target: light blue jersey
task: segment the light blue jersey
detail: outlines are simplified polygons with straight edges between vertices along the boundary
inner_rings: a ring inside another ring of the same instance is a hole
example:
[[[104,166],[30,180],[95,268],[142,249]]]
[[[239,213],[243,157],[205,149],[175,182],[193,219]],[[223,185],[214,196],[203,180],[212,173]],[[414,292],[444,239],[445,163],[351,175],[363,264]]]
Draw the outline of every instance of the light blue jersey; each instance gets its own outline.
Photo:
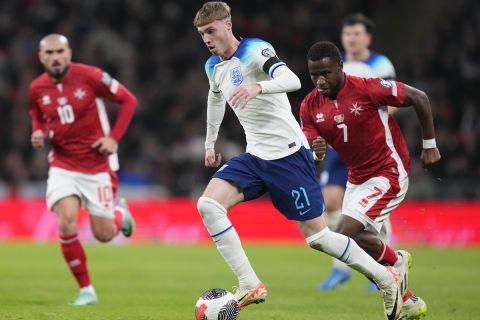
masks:
[[[374,51],[370,51],[370,56],[367,60],[361,61],[367,64],[373,71],[376,77],[382,78],[384,79],[391,80],[396,78],[396,73],[393,65],[389,59],[385,56]],[[342,58],[345,62],[345,53],[342,53]]]

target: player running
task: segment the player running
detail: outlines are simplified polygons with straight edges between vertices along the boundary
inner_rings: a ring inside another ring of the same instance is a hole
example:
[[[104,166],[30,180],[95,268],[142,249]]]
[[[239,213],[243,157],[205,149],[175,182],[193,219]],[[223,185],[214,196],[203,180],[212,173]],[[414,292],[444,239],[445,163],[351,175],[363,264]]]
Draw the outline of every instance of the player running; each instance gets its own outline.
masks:
[[[343,72],[341,56],[337,47],[332,42],[317,42],[310,49],[307,56],[309,72],[315,87],[303,100],[300,110],[303,130],[318,157],[324,157],[326,143],[330,144],[338,153],[348,169],[348,181],[337,231],[354,239],[365,251],[382,264],[393,266],[398,270],[402,285],[403,300],[407,301],[413,294],[408,289],[408,272],[411,262],[411,256],[404,251],[395,252],[378,237],[384,221],[404,198],[408,187],[409,155],[401,132],[396,122],[388,113],[386,106],[413,106],[420,122],[423,134],[423,147],[421,159],[426,169],[440,160],[440,154],[435,144],[433,118],[428,98],[422,91],[399,82],[375,78],[366,79],[348,75]],[[407,308],[402,309],[401,319],[417,319],[425,314],[426,309],[410,309],[407,303]]]
[[[85,252],[77,236],[77,228],[79,208],[82,204],[90,214],[91,228],[96,239],[101,242],[107,242],[113,239],[120,230],[128,238],[134,230],[134,222],[129,212],[124,199],[119,199],[116,205],[117,178],[114,170],[118,169],[117,149],[119,141],[127,129],[136,107],[136,98],[120,83],[98,68],[71,62],[72,52],[66,37],[59,34],[51,34],[44,37],[39,43],[39,58],[46,71],[32,82],[29,89],[29,111],[32,118],[32,131],[31,142],[34,148],[43,148],[48,136],[52,149],[49,155],[49,169],[46,200],[48,208],[57,214],[59,222],[59,230],[61,249],[65,260],[80,288],[79,296],[70,304],[80,306],[98,303],[98,298],[90,280]],[[115,125],[111,131],[105,107],[104,98],[121,105]]]
[[[394,80],[396,76],[395,70],[393,65],[387,57],[377,52],[370,49],[373,35],[374,25],[373,21],[360,13],[356,13],[346,16],[342,21],[341,42],[345,51],[342,54],[342,59],[345,63],[343,69],[345,73],[352,75],[366,78],[377,77],[387,80]],[[330,229],[335,230],[340,217],[345,190],[347,182],[347,169],[335,150],[329,147],[320,177],[320,180],[325,201],[327,214],[326,219]],[[320,285],[320,289],[325,290],[334,290],[341,284],[349,280],[351,276],[351,269],[340,261],[334,259],[332,269],[330,274]],[[391,232],[391,225],[388,217],[384,222],[379,236],[385,243],[390,244]],[[369,290],[377,290],[376,286],[370,281]],[[392,113],[398,108],[389,108],[389,112]]]
[[[301,232],[309,246],[341,260],[368,277],[374,279],[382,291],[386,318],[390,320],[398,318],[402,302],[397,273],[394,268],[380,265],[361,249],[352,239],[329,230],[323,216],[324,206],[319,184],[316,178],[313,157],[307,141],[293,115],[286,93],[300,88],[300,80],[277,56],[271,44],[257,38],[245,39],[237,38],[233,35],[230,9],[225,2],[206,2],[195,16],[193,23],[212,55],[208,60],[205,67],[210,86],[207,105],[207,125],[205,163],[206,167],[219,167],[222,156],[213,149],[224,114],[226,101],[231,106],[245,131],[247,143],[246,152],[231,159],[214,174],[197,204],[204,223],[219,251],[238,279],[239,285],[234,293],[241,308],[253,303],[265,302],[267,290],[253,269],[243,249],[238,235],[227,216],[227,211],[239,203],[257,198],[268,192],[275,207],[288,219],[297,221]]]

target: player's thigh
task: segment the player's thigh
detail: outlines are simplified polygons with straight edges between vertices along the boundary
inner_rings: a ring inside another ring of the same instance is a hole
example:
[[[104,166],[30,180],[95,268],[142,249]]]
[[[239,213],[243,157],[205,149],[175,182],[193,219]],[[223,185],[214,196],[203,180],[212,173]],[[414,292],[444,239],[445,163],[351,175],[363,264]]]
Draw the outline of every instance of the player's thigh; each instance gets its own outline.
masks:
[[[78,215],[81,204],[80,199],[75,195],[71,195],[63,198],[59,200],[53,205],[52,209],[57,215],[59,223],[60,234],[65,236],[73,234],[77,232],[78,220]]]
[[[107,242],[111,240],[115,235],[117,231],[114,222],[111,218],[103,217],[94,215],[90,215],[90,222],[93,233],[96,239],[102,242]]]
[[[213,177],[209,182],[207,186],[202,195],[202,196],[210,198],[216,201],[221,205],[228,210],[232,207],[239,203],[243,201],[244,197],[242,192],[233,182]]]
[[[114,199],[112,179],[109,172],[100,172],[102,173],[90,174],[79,174],[77,181],[77,186],[81,193],[84,200],[84,206],[91,216],[95,216],[113,220],[114,216]]]
[[[55,212],[54,207],[57,202],[61,200],[70,196],[76,196],[81,199],[81,194],[79,190],[76,185],[76,179],[77,173],[72,171],[54,167],[49,169],[47,182],[46,201],[48,209]],[[62,204],[61,208],[65,207]]]
[[[243,153],[231,159],[224,165],[216,171],[202,196],[210,197],[215,200],[228,210],[239,202],[252,200],[258,198],[266,192],[266,188],[264,182],[260,176],[261,168],[263,164],[262,160],[248,153]]]
[[[284,158],[272,161],[268,161],[262,175],[275,208],[283,214],[287,219],[299,221],[311,220],[322,215],[325,209],[321,188],[317,178],[316,179],[315,165],[310,151],[302,147],[300,150],[293,154]]]

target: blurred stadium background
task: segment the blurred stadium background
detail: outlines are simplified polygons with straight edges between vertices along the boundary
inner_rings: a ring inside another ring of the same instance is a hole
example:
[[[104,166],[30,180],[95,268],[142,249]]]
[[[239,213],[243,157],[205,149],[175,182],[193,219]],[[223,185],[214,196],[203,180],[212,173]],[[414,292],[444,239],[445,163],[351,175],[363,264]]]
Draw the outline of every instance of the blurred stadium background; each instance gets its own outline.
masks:
[[[133,242],[194,243],[209,241],[195,207],[195,199],[203,189],[213,172],[203,166],[206,98],[208,85],[204,71],[204,63],[209,55],[191,22],[201,1],[91,0],[2,0],[0,4],[0,179],[0,246],[8,257],[6,244],[14,240],[55,241],[57,235],[55,217],[45,209],[44,198],[47,173],[47,151],[33,151],[30,144],[31,130],[27,104],[29,82],[43,70],[37,59],[38,42],[46,34],[53,32],[62,33],[69,38],[75,61],[101,67],[123,83],[136,94],[139,104],[132,124],[120,145],[120,194],[130,199],[130,206],[138,221],[138,232],[133,238]],[[480,2],[474,0],[436,1],[365,0],[243,1],[229,1],[233,11],[234,31],[238,36],[263,38],[273,44],[278,54],[302,79],[302,89],[289,95],[296,117],[301,99],[312,87],[307,73],[305,55],[310,45],[319,40],[330,40],[339,45],[340,19],[348,13],[362,12],[376,22],[372,48],[388,56],[396,68],[398,80],[415,86],[427,92],[431,100],[436,123],[437,142],[442,155],[441,163],[427,173],[420,166],[421,134],[413,110],[401,110],[395,116],[406,138],[412,160],[411,182],[406,202],[392,215],[396,242],[413,246],[479,246],[480,239]],[[232,219],[243,239],[251,241],[302,243],[295,225],[284,220],[266,200],[242,205],[232,213]],[[232,112],[228,110],[220,132],[219,149],[226,160],[244,150],[244,134]],[[80,226],[81,238],[91,239],[87,216],[82,214]],[[467,254],[479,258],[479,251],[475,248]],[[111,118],[115,119],[115,108],[110,108]],[[7,296],[0,288],[0,301]],[[58,259],[57,264],[63,273],[62,262]],[[329,263],[325,258],[325,273]],[[222,268],[220,259],[214,261]]]
[[[205,122],[205,105],[208,86],[203,66],[209,54],[191,23],[200,1],[58,0],[20,0],[15,1],[0,1],[0,128],[2,138],[0,142],[0,197],[42,197],[47,172],[46,153],[32,151],[29,141],[31,131],[27,108],[28,83],[43,70],[36,56],[39,41],[46,33],[55,32],[66,34],[74,51],[74,60],[101,67],[127,85],[139,98],[139,106],[132,125],[122,142],[120,152],[122,169],[120,174],[123,190],[130,186],[146,187],[148,195],[159,197],[198,196],[212,173],[203,167]],[[254,1],[232,1],[235,33],[244,37],[259,36],[271,42],[280,56],[302,78],[302,89],[289,95],[296,115],[302,98],[312,87],[306,68],[305,53],[315,41],[327,39],[339,44],[340,19],[346,14],[360,10],[377,22],[372,48],[389,56],[396,68],[399,80],[419,87],[430,95],[437,127],[437,138],[443,158],[442,163],[429,173],[422,171],[418,159],[421,135],[412,110],[404,110],[397,116],[410,148],[413,166],[409,199],[480,199],[480,92],[480,4],[472,0],[448,1],[423,0],[415,2],[371,0],[351,1],[307,0],[300,3],[258,0]],[[228,158],[244,150],[244,135],[232,112],[228,112],[222,128],[219,147]]]
[[[132,209],[139,219],[139,239],[189,242],[204,238],[206,234],[196,214],[194,200],[204,188],[213,171],[203,167],[207,84],[203,66],[209,54],[191,23],[200,3],[193,1],[124,1],[117,0],[58,1],[0,1],[0,207],[0,239],[27,238],[48,239],[56,235],[54,217],[43,208],[47,172],[47,151],[34,151],[30,144],[30,119],[27,112],[27,91],[30,81],[43,71],[37,59],[38,42],[46,33],[57,32],[69,37],[76,61],[101,67],[125,84],[138,96],[139,106],[131,126],[120,146],[120,194],[131,200]],[[419,159],[421,133],[413,109],[402,109],[395,116],[401,126],[411,153],[412,166],[411,181],[406,203],[393,216],[394,226],[408,233],[404,236],[398,232],[399,240],[413,242],[423,238],[426,242],[455,243],[461,244],[478,241],[480,185],[480,37],[480,5],[475,1],[418,1],[415,6],[402,1],[339,1],[311,0],[296,4],[285,1],[236,1],[232,2],[235,34],[247,37],[259,36],[273,43],[280,57],[302,78],[302,89],[289,95],[296,115],[302,98],[312,88],[306,67],[305,54],[311,44],[319,40],[331,40],[339,45],[340,21],[348,13],[361,11],[376,22],[372,48],[387,55],[394,62],[399,80],[421,88],[429,94],[435,117],[437,139],[443,158],[439,165],[428,172],[422,170]],[[227,159],[243,151],[245,142],[243,132],[232,112],[227,111],[217,147]],[[269,204],[243,206],[247,213],[254,210],[269,219],[273,216],[283,226],[288,226]],[[444,240],[437,232],[444,223],[449,232]],[[420,230],[432,230],[432,235],[411,234]],[[248,215],[239,214],[243,222],[248,226]],[[88,234],[88,221],[83,218],[83,224]],[[111,107],[111,118],[115,118],[115,107]]]
[[[201,3],[194,1],[61,0],[57,1],[23,0],[19,1],[0,1],[0,178],[0,204],[3,208],[0,223],[0,238],[27,237],[36,230],[17,231],[24,216],[29,217],[27,228],[37,227],[43,235],[45,225],[30,222],[47,220],[46,226],[54,222],[54,216],[42,211],[47,175],[47,151],[34,151],[30,144],[31,127],[27,109],[27,95],[29,82],[43,71],[37,57],[38,42],[45,34],[56,32],[64,34],[69,38],[75,61],[99,66],[128,86],[138,96],[139,106],[131,126],[120,145],[120,194],[130,199],[137,216],[149,215],[167,225],[179,217],[178,211],[186,212],[197,228],[203,230],[196,216],[193,199],[202,191],[213,171],[203,167],[207,85],[204,64],[209,55],[191,21]],[[410,149],[412,165],[411,180],[407,201],[443,202],[436,210],[425,202],[408,207],[422,210],[422,215],[408,209],[412,217],[424,216],[426,224],[439,220],[451,225],[450,214],[473,216],[473,220],[454,219],[472,238],[478,229],[480,210],[476,201],[480,198],[480,46],[480,3],[471,0],[451,1],[421,0],[413,6],[408,2],[375,0],[349,1],[310,0],[297,4],[292,1],[232,1],[235,33],[244,37],[259,36],[271,42],[280,56],[302,79],[302,89],[289,95],[296,117],[301,99],[312,87],[306,67],[305,55],[310,45],[319,40],[331,40],[339,45],[340,21],[348,13],[361,11],[376,22],[372,48],[388,56],[394,62],[399,80],[421,88],[429,94],[436,122],[436,134],[443,160],[428,173],[420,167],[421,134],[413,109],[402,109],[395,116],[400,124]],[[227,159],[243,151],[245,142],[243,131],[233,113],[228,110],[220,134],[218,148]],[[164,205],[172,198],[185,200],[187,207],[158,207],[159,200]],[[392,217],[401,223],[401,228],[408,228],[410,222],[399,212]],[[176,239],[189,239],[183,225],[178,228]],[[166,223],[158,211],[172,216]],[[110,115],[114,120],[116,108],[112,106]],[[140,230],[143,222],[153,223],[148,219],[140,219]],[[140,209],[145,204],[149,210]]]

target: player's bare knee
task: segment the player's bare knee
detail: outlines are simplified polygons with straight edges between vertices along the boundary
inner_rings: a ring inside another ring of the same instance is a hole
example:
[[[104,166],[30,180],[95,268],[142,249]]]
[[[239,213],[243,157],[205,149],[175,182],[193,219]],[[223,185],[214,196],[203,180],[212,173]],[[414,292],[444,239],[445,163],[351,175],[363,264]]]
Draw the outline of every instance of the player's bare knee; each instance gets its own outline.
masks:
[[[76,233],[77,231],[77,223],[76,219],[68,219],[64,218],[66,219],[60,219],[59,224],[59,228],[60,234],[65,235],[71,235]]]
[[[94,236],[96,240],[103,243],[111,241],[115,236],[117,232],[116,228],[113,223],[113,220],[109,219],[99,219],[96,217],[91,216],[93,220],[92,227],[92,231]]]
[[[113,239],[114,235],[112,231],[110,230],[94,230],[94,236],[97,241],[104,243],[109,242]]]

